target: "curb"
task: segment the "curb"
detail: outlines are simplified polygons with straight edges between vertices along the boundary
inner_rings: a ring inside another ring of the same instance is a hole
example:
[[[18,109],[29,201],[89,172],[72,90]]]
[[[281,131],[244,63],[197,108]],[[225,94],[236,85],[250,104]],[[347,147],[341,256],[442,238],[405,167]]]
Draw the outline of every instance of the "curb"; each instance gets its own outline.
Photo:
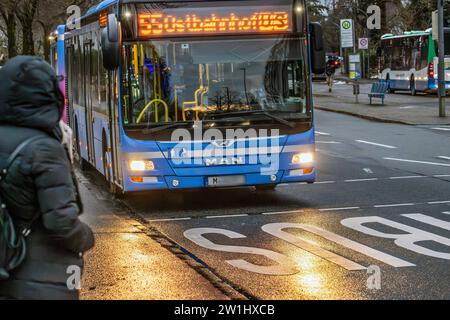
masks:
[[[319,106],[315,106],[314,108],[319,110],[331,112],[348,115],[360,118],[367,120],[385,123],[401,124],[406,125],[415,125],[413,124],[405,121],[389,119],[381,118],[373,116],[365,115],[344,110],[340,110]]]

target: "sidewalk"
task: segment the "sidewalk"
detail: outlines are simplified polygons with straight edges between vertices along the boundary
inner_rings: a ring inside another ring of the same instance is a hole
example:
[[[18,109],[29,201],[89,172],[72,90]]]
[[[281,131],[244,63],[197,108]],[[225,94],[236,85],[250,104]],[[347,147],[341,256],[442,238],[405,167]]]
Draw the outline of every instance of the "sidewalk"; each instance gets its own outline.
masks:
[[[375,99],[373,105],[369,105],[369,99],[367,93],[370,91],[371,85],[365,83],[360,86],[359,104],[356,104],[352,86],[348,84],[341,84],[333,86],[333,93],[329,93],[326,84],[318,83],[314,83],[314,101],[316,109],[341,113],[376,121],[414,125],[450,125],[450,96],[446,100],[447,118],[442,118],[438,117],[438,100],[436,95],[424,95],[413,97],[405,93],[387,94],[384,107],[379,99]]]
[[[167,300],[218,299],[227,300],[233,297],[232,293],[226,295],[208,280],[199,273],[208,273],[202,266],[180,252],[176,253],[171,252],[165,247],[170,247],[170,243],[160,244],[148,235],[148,231],[143,225],[129,217],[110,197],[106,192],[91,184],[81,173],[77,174],[80,184],[80,190],[85,206],[85,212],[81,219],[89,224],[94,231],[96,240],[96,247],[86,254],[81,296],[85,300],[104,300],[108,299],[121,300]]]

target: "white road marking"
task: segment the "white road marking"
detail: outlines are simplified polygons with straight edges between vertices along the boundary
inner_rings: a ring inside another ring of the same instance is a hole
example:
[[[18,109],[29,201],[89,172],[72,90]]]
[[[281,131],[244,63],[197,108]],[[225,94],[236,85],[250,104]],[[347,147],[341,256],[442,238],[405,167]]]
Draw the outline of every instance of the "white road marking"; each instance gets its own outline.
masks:
[[[263,215],[278,215],[285,214],[298,213],[302,213],[305,211],[301,210],[295,210],[291,211],[287,211],[271,212],[265,212],[261,214]]]
[[[377,178],[365,178],[363,179],[357,179],[343,180],[346,182],[357,182],[372,181],[376,181],[379,179]]]
[[[328,133],[318,131],[314,132],[318,135],[326,136],[330,136],[330,134]]]
[[[385,157],[387,158],[382,158],[386,160],[387,160],[403,162],[416,163],[420,164],[424,164],[440,166],[450,167],[450,164],[443,163],[439,163],[424,161],[411,160],[405,159],[391,158]]]
[[[355,210],[360,209],[360,207],[356,207],[357,206],[353,207],[347,207],[335,208],[331,208],[319,209],[319,211],[324,212],[330,211],[334,211],[351,210]]]
[[[431,205],[436,204],[445,204],[450,203],[450,201],[435,201],[431,202],[429,202],[427,203]]]
[[[390,177],[388,178],[392,180],[401,179],[408,179],[421,178],[425,178],[428,176],[397,176],[395,177]]]
[[[364,168],[363,171],[370,174],[373,174],[373,171],[369,168]]]
[[[183,218],[172,218],[162,219],[148,220],[148,222],[160,222],[177,221],[184,221],[193,219],[189,217],[185,217]]]
[[[401,204],[394,204],[378,205],[374,205],[375,208],[383,208],[394,207],[409,206],[413,206],[416,204],[412,203],[403,203]]]
[[[446,131],[450,131],[450,128],[438,127],[434,128],[431,129],[435,130]]]
[[[415,106],[401,106],[403,107],[399,107],[399,109],[413,109],[418,107]]]
[[[397,149],[397,147],[388,145],[382,144],[377,143],[363,140],[354,140],[357,142],[366,144],[371,145],[382,147],[390,149]]]
[[[366,216],[364,217],[357,217],[345,219],[341,221],[341,224],[352,229],[363,233],[372,236],[387,239],[392,239],[397,246],[404,248],[417,253],[423,255],[450,260],[450,253],[437,251],[421,245],[421,243],[428,241],[436,242],[444,245],[450,248],[450,239],[416,228],[400,223],[377,216]],[[368,224],[380,224],[388,226],[403,232],[401,233],[388,231],[386,232],[381,231],[368,226]]]
[[[316,141],[316,144],[341,144],[341,142],[333,141]]]
[[[438,156],[437,158],[445,160],[450,160],[450,157],[446,156]]]
[[[441,213],[444,213],[442,214],[450,215],[450,211],[445,211]]]
[[[305,229],[306,225],[291,223],[274,223],[265,225],[262,228],[263,231],[274,236],[290,243],[297,247],[309,252],[317,256],[339,265],[347,270],[353,271],[360,270],[365,270],[365,267],[353,261],[334,253],[322,248],[316,243],[308,239],[305,239],[299,236],[294,235],[287,232],[283,229],[293,229],[291,228]]]
[[[450,231],[450,222],[444,221],[436,218],[421,214],[402,214],[402,216],[424,223],[440,228]]]
[[[206,216],[206,219],[210,219],[227,218],[244,217],[248,216],[248,214],[238,214],[234,215],[220,215],[210,216]]]
[[[450,174],[447,174],[443,175],[434,175],[433,177],[439,178],[450,177]]]
[[[315,182],[315,184],[332,184],[337,182],[335,181],[318,181],[320,182]]]

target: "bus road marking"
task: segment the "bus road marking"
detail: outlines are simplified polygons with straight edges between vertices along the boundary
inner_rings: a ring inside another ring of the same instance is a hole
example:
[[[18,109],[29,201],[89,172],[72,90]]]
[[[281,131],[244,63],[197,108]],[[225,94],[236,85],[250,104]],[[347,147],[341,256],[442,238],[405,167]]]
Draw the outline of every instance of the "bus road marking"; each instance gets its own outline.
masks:
[[[378,205],[374,205],[374,208],[381,208],[396,207],[409,206],[413,206],[416,204],[412,203],[403,203],[401,204],[392,204]]]
[[[358,182],[373,181],[377,181],[380,179],[376,178],[366,178],[362,179],[357,179],[343,180],[348,183],[349,182]]]
[[[440,166],[450,167],[450,164],[442,163],[431,162],[425,161],[421,161],[405,159],[393,158],[386,157],[382,159],[393,161],[403,162],[414,163],[431,165]]]
[[[319,209],[319,211],[324,212],[335,211],[352,210],[357,210],[361,208],[359,207],[355,206],[353,207],[349,207],[333,208],[329,208]]]
[[[376,146],[382,147],[390,149],[397,149],[397,147],[388,145],[382,144],[377,143],[363,140],[354,140],[357,142],[366,144]]]
[[[246,217],[249,215],[247,214],[236,214],[234,215],[220,215],[206,216],[206,219],[210,219],[227,218],[231,218],[242,217]]]
[[[449,222],[432,217],[418,213],[414,214],[402,214],[402,216],[424,223],[428,224],[429,225],[444,229],[450,231],[450,222]]]
[[[314,132],[318,135],[326,136],[330,136],[330,134],[328,133],[318,131]]]
[[[160,219],[148,220],[148,222],[162,222],[179,221],[185,221],[193,219],[190,217],[184,217],[182,218],[174,218]]]

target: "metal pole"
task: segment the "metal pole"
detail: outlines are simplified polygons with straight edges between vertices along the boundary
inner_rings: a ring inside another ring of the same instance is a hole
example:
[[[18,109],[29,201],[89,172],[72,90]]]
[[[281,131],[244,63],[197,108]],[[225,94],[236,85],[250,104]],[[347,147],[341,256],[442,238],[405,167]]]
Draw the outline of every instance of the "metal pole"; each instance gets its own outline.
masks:
[[[439,53],[438,72],[438,83],[439,105],[439,117],[446,117],[445,102],[445,94],[446,96],[445,87],[445,77],[444,54],[444,9],[443,4],[444,6],[444,0],[437,0],[438,4],[438,38],[439,36],[438,43],[439,43],[438,48]]]

